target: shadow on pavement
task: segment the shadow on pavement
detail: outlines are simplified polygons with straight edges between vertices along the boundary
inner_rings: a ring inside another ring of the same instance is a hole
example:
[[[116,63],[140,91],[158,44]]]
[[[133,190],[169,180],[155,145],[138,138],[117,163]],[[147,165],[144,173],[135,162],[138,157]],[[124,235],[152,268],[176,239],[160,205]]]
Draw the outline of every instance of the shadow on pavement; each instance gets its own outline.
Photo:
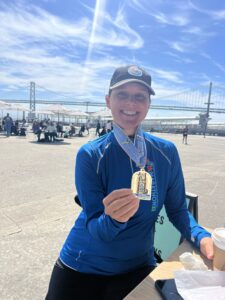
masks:
[[[53,146],[60,145],[71,145],[71,143],[66,142],[62,141],[48,142],[44,142],[32,141],[28,141],[31,143],[41,145],[49,145]]]

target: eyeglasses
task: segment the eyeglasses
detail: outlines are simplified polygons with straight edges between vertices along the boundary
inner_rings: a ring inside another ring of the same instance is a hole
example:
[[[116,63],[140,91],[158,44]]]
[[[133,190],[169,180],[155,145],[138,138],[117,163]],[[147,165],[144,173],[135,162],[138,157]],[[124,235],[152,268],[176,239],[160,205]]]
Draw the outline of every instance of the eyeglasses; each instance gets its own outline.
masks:
[[[130,100],[128,101],[133,101],[133,102],[142,104],[149,103],[150,99],[150,97],[148,93],[142,93],[142,92],[134,94],[130,94],[126,92],[122,91],[121,91],[114,93],[114,97],[116,97],[119,101],[123,101],[124,102]]]

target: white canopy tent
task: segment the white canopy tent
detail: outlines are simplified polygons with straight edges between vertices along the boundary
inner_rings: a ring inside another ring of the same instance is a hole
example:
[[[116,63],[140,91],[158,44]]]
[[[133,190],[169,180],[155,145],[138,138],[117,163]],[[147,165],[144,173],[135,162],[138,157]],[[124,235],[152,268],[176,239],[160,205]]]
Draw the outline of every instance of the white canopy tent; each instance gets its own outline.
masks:
[[[18,114],[19,110],[21,113],[22,111],[24,115],[25,112],[30,112],[30,109],[26,107],[21,104],[17,103],[10,103],[9,107],[6,109],[9,110],[16,111],[17,113],[17,121],[18,119]]]
[[[70,110],[66,107],[64,105],[58,104],[51,104],[53,105],[49,105],[46,109],[46,110],[53,111],[53,112],[63,114],[63,113],[65,114],[69,112]]]
[[[55,113],[51,111],[45,110],[38,110],[37,109],[36,114],[40,114],[51,115],[55,115]]]
[[[0,101],[0,109],[2,113],[1,119],[3,119],[3,111],[8,109],[10,106],[9,104],[3,101]]]
[[[0,101],[0,109],[3,110],[8,109],[10,106],[10,104],[9,104],[4,101]]]
[[[41,116],[41,120],[43,115],[45,119],[46,117],[49,118],[49,116],[53,116],[56,114],[54,112],[46,110],[38,110],[34,113],[37,115],[38,115],[38,120],[40,115]]]
[[[90,115],[86,113],[85,112],[76,110],[72,110],[69,114],[70,116],[83,117],[87,117]]]
[[[98,111],[97,111],[91,114],[91,117],[98,118],[112,119],[112,114],[110,109],[106,109]]]
[[[9,106],[8,110],[21,111],[25,111],[23,112],[27,111],[26,112],[30,111],[30,109],[18,103],[11,103]]]
[[[90,115],[82,111],[76,110],[71,110],[71,112],[69,114],[69,119],[70,117],[74,117],[74,119],[75,123],[79,123],[80,119],[87,119],[89,116]]]
[[[58,123],[59,121],[59,117],[60,115],[65,116],[65,115],[67,116],[69,115],[71,111],[67,108],[64,106],[60,104],[54,104],[49,106],[45,109],[48,111],[50,111],[58,115]]]

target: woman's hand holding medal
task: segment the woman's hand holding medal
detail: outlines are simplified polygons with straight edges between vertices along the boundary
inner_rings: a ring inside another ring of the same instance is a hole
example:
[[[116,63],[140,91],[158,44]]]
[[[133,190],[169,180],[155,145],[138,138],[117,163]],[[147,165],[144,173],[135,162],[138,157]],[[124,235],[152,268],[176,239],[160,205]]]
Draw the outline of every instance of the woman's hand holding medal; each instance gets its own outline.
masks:
[[[136,213],[139,207],[140,200],[133,194],[131,189],[119,189],[112,192],[109,195],[103,199],[103,204],[105,208],[105,214],[110,216],[113,219],[119,222],[125,223],[126,222]]]

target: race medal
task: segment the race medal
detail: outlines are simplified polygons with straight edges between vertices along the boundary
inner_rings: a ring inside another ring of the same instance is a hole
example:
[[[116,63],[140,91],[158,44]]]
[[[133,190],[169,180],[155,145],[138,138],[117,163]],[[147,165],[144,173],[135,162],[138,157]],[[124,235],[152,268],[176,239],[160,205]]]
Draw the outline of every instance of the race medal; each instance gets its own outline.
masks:
[[[130,138],[125,133],[114,121],[114,134],[117,141],[121,147],[129,157],[136,165],[136,166],[140,168],[140,171],[136,172],[132,175],[131,188],[132,192],[141,200],[151,200],[152,178],[150,174],[145,171],[144,167],[146,164],[147,156],[147,152],[145,140],[143,131],[141,130],[140,126],[137,128],[134,139]],[[132,162],[131,167],[132,169]]]
[[[151,200],[152,179],[151,175],[144,170],[144,168],[141,168],[141,170],[136,172],[132,175],[131,188],[132,192],[141,200]]]

